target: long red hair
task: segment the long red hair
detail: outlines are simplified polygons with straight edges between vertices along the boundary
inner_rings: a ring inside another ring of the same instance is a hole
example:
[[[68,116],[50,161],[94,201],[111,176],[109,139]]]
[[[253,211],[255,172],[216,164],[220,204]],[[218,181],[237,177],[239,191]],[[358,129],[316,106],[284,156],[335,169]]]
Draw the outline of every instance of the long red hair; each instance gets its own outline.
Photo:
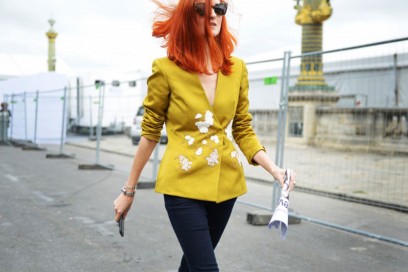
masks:
[[[185,70],[192,72],[210,74],[207,67],[207,60],[211,59],[212,70],[215,72],[221,71],[225,75],[231,74],[233,64],[230,57],[235,47],[237,40],[228,29],[225,15],[222,19],[221,28],[219,34],[214,37],[211,32],[210,25],[210,20],[208,15],[204,16],[205,20],[205,26],[204,28],[205,34],[203,39],[202,29],[197,20],[197,16],[194,6],[194,0],[179,0],[177,4],[173,4],[165,5],[158,0],[151,0],[157,4],[159,8],[156,13],[155,19],[153,23],[153,36],[165,39],[162,47],[167,48],[167,53],[168,57]],[[206,4],[206,14],[210,14],[211,10],[211,0],[205,0]]]

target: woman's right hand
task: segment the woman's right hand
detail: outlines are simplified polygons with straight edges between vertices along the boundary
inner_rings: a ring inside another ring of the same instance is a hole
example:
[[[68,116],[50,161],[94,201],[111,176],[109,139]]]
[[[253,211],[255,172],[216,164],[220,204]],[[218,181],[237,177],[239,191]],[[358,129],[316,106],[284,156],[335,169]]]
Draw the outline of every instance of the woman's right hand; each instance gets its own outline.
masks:
[[[132,164],[130,173],[121,194],[114,200],[114,207],[116,214],[114,219],[118,222],[122,214],[125,219],[130,209],[134,199],[134,194],[137,187],[137,182],[143,169],[150,157],[153,151],[157,144],[157,142],[146,138],[142,136],[135,154]],[[125,195],[126,193],[132,195]],[[125,193],[122,192],[126,189]]]
[[[124,195],[122,192],[114,201],[114,208],[116,213],[115,217],[115,221],[118,222],[123,213],[123,218],[125,219],[130,209],[134,199],[134,197]]]

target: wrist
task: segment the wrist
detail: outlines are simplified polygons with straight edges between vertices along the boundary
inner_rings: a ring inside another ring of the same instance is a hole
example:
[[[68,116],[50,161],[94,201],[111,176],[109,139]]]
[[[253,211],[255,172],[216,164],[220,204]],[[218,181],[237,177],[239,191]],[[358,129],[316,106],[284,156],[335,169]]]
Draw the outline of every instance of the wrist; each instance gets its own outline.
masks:
[[[134,177],[128,177],[127,181],[126,179],[125,181],[126,181],[124,185],[125,186],[127,190],[135,190],[137,187],[138,179]]]
[[[121,191],[125,196],[130,197],[134,197],[134,196],[136,192],[135,188],[129,190],[125,185],[124,187],[122,187]]]
[[[280,170],[281,170],[276,164],[272,163],[270,167],[271,174],[275,177],[279,176]]]
[[[124,185],[124,188],[128,191],[135,191],[137,186],[138,185],[129,185],[128,183]]]

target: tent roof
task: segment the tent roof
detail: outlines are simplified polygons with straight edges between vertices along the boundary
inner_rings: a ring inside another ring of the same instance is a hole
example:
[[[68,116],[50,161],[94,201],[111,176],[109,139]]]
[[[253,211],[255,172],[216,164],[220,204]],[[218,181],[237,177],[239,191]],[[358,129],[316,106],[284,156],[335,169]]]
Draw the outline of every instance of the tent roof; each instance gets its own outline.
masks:
[[[43,56],[29,55],[0,54],[0,80],[8,78],[34,74],[39,73],[48,72],[47,63],[47,58]],[[56,72],[61,74],[65,74],[69,76],[76,75],[76,72],[64,62],[65,61],[57,57],[56,66]]]

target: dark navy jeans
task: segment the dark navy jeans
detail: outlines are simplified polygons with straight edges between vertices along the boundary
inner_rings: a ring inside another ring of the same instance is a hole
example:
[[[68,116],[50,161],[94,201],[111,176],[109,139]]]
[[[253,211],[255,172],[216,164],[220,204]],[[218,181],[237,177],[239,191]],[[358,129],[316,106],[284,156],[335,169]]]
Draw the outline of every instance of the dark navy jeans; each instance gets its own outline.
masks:
[[[167,195],[164,195],[165,206],[171,223],[182,249],[184,254],[179,268],[179,272],[194,272],[198,271],[215,272],[219,271],[214,252],[215,247],[219,241],[231,214],[236,198],[220,203],[197,200]]]

